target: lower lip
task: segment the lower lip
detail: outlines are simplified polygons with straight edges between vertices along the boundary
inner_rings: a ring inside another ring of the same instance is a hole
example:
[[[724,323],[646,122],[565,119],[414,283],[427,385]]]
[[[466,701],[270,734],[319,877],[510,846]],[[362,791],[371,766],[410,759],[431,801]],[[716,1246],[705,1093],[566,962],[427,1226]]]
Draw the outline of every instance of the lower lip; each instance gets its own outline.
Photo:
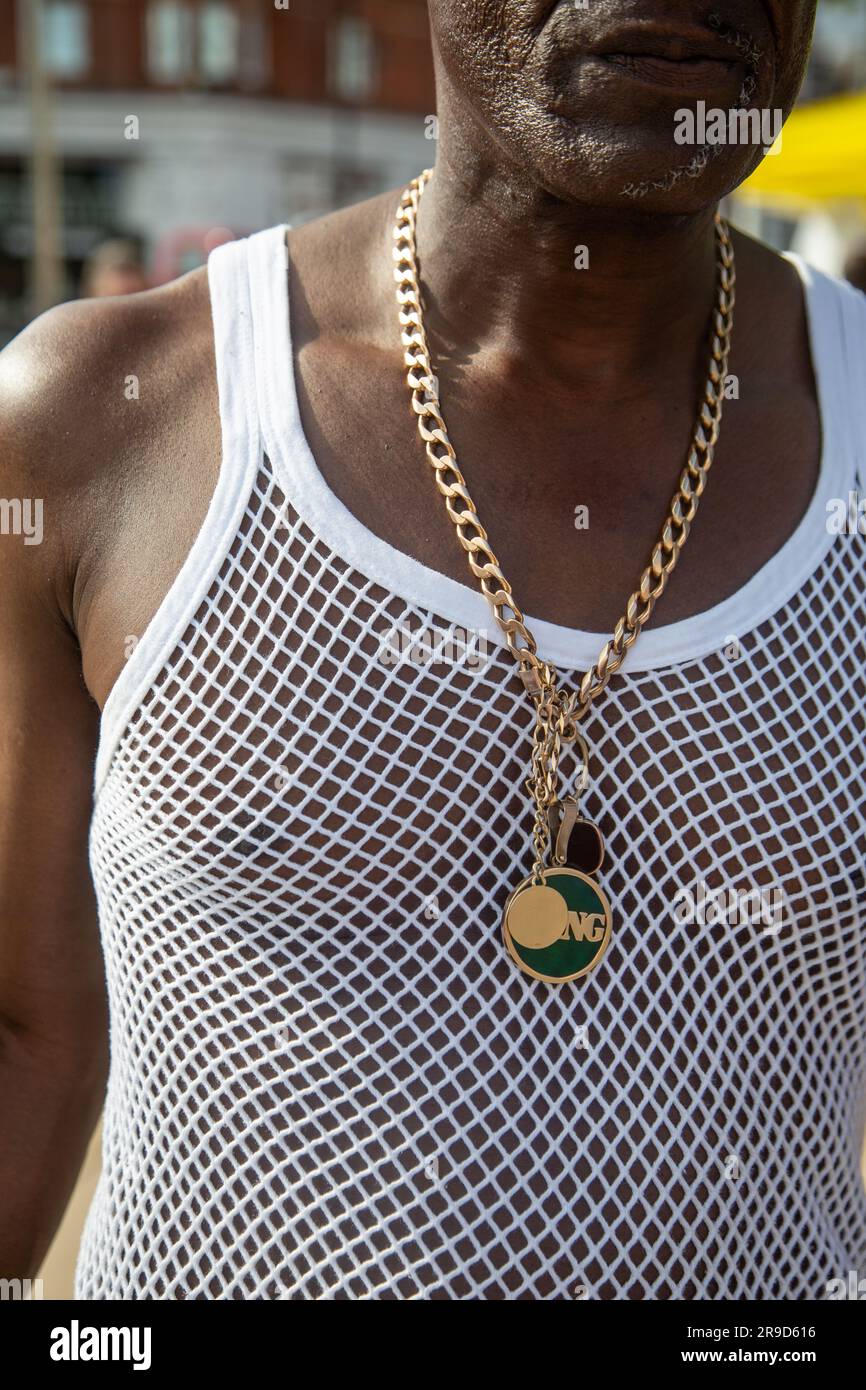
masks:
[[[679,61],[648,55],[622,55],[605,55],[597,60],[610,72],[617,73],[631,80],[672,91],[699,93],[730,85],[736,77],[742,77],[742,66],[736,62],[708,58]]]

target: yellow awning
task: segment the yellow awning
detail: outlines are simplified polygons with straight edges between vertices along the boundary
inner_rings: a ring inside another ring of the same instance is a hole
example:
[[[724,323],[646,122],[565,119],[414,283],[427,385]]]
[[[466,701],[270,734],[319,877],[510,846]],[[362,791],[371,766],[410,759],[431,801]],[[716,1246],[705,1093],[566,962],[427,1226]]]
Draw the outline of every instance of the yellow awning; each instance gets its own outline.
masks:
[[[768,206],[801,207],[841,200],[862,200],[866,205],[866,92],[838,96],[806,104],[795,109],[784,128],[780,154],[767,156],[755,172],[736,192],[736,197]]]

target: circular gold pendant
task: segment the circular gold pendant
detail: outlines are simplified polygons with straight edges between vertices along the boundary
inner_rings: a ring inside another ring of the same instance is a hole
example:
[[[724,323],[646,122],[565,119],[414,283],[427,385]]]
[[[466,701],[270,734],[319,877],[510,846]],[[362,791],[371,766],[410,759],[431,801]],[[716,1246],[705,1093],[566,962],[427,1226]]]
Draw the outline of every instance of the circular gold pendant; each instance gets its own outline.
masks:
[[[532,884],[514,897],[507,911],[508,932],[519,946],[533,950],[542,950],[551,945],[564,934],[568,921],[568,909],[565,899],[553,887]]]
[[[575,980],[586,974],[599,963],[610,941],[612,922],[610,905],[604,892],[595,880],[583,872],[567,867],[554,867],[542,870],[544,886],[535,884],[532,877],[525,879],[510,895],[505,906],[503,933],[506,948],[514,961],[523,972],[536,979],[557,984]]]

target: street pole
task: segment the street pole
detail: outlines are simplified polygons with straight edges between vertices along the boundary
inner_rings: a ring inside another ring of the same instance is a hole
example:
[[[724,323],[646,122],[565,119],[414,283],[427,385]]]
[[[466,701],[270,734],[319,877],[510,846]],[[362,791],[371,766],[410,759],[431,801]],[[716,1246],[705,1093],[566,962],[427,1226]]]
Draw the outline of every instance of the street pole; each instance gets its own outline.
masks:
[[[32,314],[37,314],[59,302],[63,294],[62,237],[62,175],[55,148],[52,93],[49,76],[45,67],[42,38],[44,17],[44,0],[19,0],[18,13],[19,35],[23,42],[29,95],[31,142],[29,178],[33,232],[29,290]]]

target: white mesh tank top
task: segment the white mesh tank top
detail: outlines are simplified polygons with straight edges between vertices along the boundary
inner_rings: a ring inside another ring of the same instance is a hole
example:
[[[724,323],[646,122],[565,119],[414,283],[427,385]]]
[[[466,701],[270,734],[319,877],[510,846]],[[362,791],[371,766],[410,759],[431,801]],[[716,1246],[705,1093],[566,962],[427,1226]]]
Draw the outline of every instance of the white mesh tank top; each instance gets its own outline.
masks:
[[[814,500],[792,537],[744,588],[708,613],[647,631],[587,725],[600,773],[585,804],[606,835],[605,887],[614,907],[614,937],[602,966],[578,984],[555,988],[520,975],[507,957],[499,934],[503,896],[530,868],[531,812],[524,789],[533,713],[481,593],[417,563],[367,530],[328,489],[301,430],[292,361],[283,227],[216,250],[209,263],[223,436],[222,468],[205,522],[184,566],[107,700],[98,757],[92,851],[111,1010],[111,1061],[104,1115],[103,1167],[76,1267],[79,1299],[821,1299],[827,1280],[866,1268],[866,1201],[859,1170],[866,1109],[864,810],[866,803],[866,536],[828,532],[827,501],[846,498],[866,474],[866,298],[801,265],[823,424],[823,461]],[[755,923],[680,920],[676,893],[780,893],[783,913]],[[380,659],[400,629],[435,637],[486,629],[486,660]],[[606,638],[529,618],[541,650],[571,683],[593,661]],[[418,488],[433,485],[421,459]]]

